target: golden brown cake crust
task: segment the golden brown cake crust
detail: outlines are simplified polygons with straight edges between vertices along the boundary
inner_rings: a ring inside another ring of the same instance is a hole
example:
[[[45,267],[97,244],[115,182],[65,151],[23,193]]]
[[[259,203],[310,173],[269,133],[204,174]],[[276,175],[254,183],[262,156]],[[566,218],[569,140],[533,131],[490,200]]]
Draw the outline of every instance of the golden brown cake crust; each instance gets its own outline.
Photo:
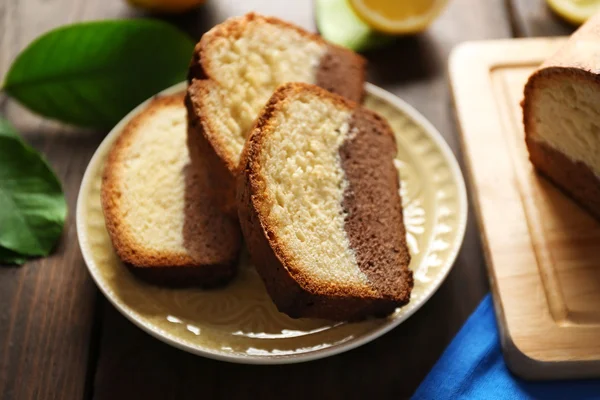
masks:
[[[265,196],[265,184],[260,175],[260,166],[257,158],[268,127],[272,122],[271,116],[280,108],[283,102],[295,93],[308,91],[313,95],[328,101],[334,102],[338,107],[354,110],[360,106],[341,97],[333,95],[317,86],[297,83],[280,85],[259,116],[243,150],[238,179],[238,211],[243,234],[255,265],[261,276],[269,293],[279,310],[293,317],[308,317],[341,320],[351,320],[360,319],[370,315],[387,315],[397,307],[408,302],[412,285],[412,275],[408,269],[409,256],[405,240],[398,232],[404,233],[401,214],[392,220],[400,225],[387,229],[377,240],[386,238],[392,240],[398,251],[406,252],[395,259],[403,265],[397,265],[398,270],[392,271],[391,267],[388,273],[400,272],[401,279],[406,280],[399,285],[400,289],[374,295],[361,288],[341,287],[334,285],[324,285],[299,272],[300,268],[296,266],[288,254],[285,243],[281,242],[276,231],[262,220],[260,216],[268,213],[268,203]],[[376,279],[378,284],[383,283],[385,271],[367,263],[368,252],[359,257],[361,263],[360,268],[372,277],[381,273]],[[385,179],[389,179],[393,175],[396,180],[391,187],[397,198],[393,205],[391,212],[401,212],[396,170],[392,173],[384,171]],[[387,124],[385,124],[383,134],[388,136],[381,143],[391,144],[395,155],[395,142]],[[365,239],[358,230],[354,230],[349,234],[354,237],[354,244]],[[346,203],[354,203],[356,212],[362,213],[363,204],[359,205],[348,197]],[[371,118],[382,119],[373,113],[364,111]],[[377,216],[382,213],[374,212],[369,217]],[[358,252],[367,247],[360,244]],[[350,179],[349,184],[351,191],[353,183]],[[394,233],[394,228],[399,229]],[[391,158],[389,162],[393,166]]]
[[[206,53],[209,43],[220,37],[238,37],[243,34],[248,23],[255,21],[261,23],[274,25],[293,30],[310,40],[327,46],[327,51],[317,69],[317,85],[356,102],[360,102],[364,94],[364,83],[366,76],[366,60],[361,56],[348,49],[327,42],[317,34],[309,32],[295,25],[274,17],[264,16],[251,12],[242,17],[228,20],[212,29],[209,34],[205,34],[196,45],[188,71],[188,83],[192,83],[193,79],[202,80],[210,80],[212,76],[211,72],[212,68],[211,60]]]
[[[198,191],[207,192],[207,178],[188,164],[185,169],[186,190],[184,231],[182,233],[188,254],[155,250],[139,246],[128,231],[123,221],[125,217],[120,209],[120,198],[128,194],[122,192],[119,185],[120,174],[119,169],[122,165],[128,149],[135,140],[135,135],[145,121],[152,118],[164,108],[183,104],[184,94],[155,97],[144,110],[129,122],[110,150],[102,177],[101,200],[107,228],[117,255],[134,274],[155,284],[174,286],[214,286],[225,282],[235,275],[241,243],[241,234],[236,220],[228,216],[224,216],[218,207],[212,205],[206,196],[198,196]]]
[[[531,161],[534,167],[582,205],[596,217],[600,219],[600,179],[592,172],[588,166],[580,162],[575,162],[550,146],[538,141],[533,137],[536,127],[536,122],[533,115],[533,108],[536,101],[536,95],[542,86],[551,83],[558,83],[567,80],[578,80],[588,85],[593,85],[600,91],[600,14],[596,14],[591,19],[578,29],[558,51],[541,65],[529,78],[524,89],[524,98],[521,104],[523,111],[523,122],[525,130],[525,139]]]
[[[238,166],[230,157],[227,150],[221,146],[219,140],[212,139],[218,137],[219,132],[210,117],[202,108],[201,98],[215,88],[211,73],[212,69],[210,57],[206,53],[209,43],[219,37],[235,37],[243,34],[247,24],[252,21],[275,25],[294,30],[304,37],[327,46],[327,52],[323,57],[320,65],[316,67],[316,76],[318,85],[355,101],[361,101],[364,95],[364,85],[366,74],[366,61],[359,55],[347,49],[327,43],[317,34],[310,33],[297,26],[273,17],[266,17],[251,12],[243,17],[229,20],[213,28],[209,34],[205,34],[197,44],[194,51],[188,72],[188,79],[189,85],[186,102],[190,121],[193,121],[195,127],[189,134],[204,136],[204,140],[200,139],[191,141],[203,146],[203,152],[210,164],[210,169],[216,171],[215,175],[211,178],[214,184],[220,186],[220,194],[226,197],[221,197],[226,211],[232,212],[232,206],[235,202],[235,186],[234,182]]]

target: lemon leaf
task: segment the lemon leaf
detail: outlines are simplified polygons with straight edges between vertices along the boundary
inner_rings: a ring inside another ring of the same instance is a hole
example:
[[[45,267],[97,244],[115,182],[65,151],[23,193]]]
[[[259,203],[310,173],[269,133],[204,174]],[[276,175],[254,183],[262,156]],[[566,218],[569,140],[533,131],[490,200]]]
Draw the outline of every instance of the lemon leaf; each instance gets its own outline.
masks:
[[[25,106],[43,116],[78,125],[101,128],[110,128],[134,107],[157,92],[185,79],[194,44],[188,36],[166,23],[155,20],[119,20],[81,23],[65,26],[49,32],[32,42],[13,62],[5,79],[4,90]]]
[[[38,153],[22,141],[8,122],[0,118],[0,249],[0,262],[19,262],[25,256],[41,256],[49,254],[61,235],[67,212],[67,207],[60,183],[50,167]]]
[[[24,256],[10,250],[0,247],[0,264],[4,264],[9,265],[9,264],[16,265],[20,265],[24,264],[27,260],[27,256]]]

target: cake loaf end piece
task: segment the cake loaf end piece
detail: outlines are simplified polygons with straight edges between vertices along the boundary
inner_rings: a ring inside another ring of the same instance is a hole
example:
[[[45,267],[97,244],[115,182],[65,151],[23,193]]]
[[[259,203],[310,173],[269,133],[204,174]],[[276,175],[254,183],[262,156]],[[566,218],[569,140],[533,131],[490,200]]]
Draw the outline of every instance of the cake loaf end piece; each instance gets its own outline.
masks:
[[[600,219],[600,113],[597,106],[600,102],[600,13],[592,18],[577,31],[573,35],[559,51],[540,66],[530,77],[525,87],[522,105],[526,144],[528,149],[531,161],[535,168],[573,198],[596,217]]]

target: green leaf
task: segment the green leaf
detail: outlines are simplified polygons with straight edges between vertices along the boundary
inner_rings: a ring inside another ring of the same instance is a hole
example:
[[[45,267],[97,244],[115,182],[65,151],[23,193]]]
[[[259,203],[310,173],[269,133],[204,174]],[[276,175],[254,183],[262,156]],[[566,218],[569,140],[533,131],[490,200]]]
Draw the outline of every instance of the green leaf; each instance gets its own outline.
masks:
[[[19,254],[7,249],[0,247],[0,264],[7,264],[22,265],[27,261],[27,257]]]
[[[18,133],[10,123],[4,119],[0,118],[0,137],[4,136],[10,138],[16,138],[20,140]]]
[[[0,118],[0,246],[10,251],[29,256],[41,256],[49,254],[54,247],[61,234],[66,216],[67,210],[66,202],[59,182],[49,166],[39,154],[14,134],[14,130],[7,121]],[[15,254],[7,255],[16,261]]]
[[[348,0],[315,0],[315,7],[316,19],[318,29],[323,38],[331,42],[351,49],[355,51],[363,51],[384,46],[392,42],[395,37],[379,33],[370,28],[367,24],[360,19],[348,3]]]
[[[32,42],[13,62],[5,79],[4,89],[25,106],[43,116],[82,126],[105,128],[111,127],[138,104],[161,90],[185,79],[194,44],[187,35],[168,24],[160,21],[140,19],[92,22],[69,25],[49,32]]]

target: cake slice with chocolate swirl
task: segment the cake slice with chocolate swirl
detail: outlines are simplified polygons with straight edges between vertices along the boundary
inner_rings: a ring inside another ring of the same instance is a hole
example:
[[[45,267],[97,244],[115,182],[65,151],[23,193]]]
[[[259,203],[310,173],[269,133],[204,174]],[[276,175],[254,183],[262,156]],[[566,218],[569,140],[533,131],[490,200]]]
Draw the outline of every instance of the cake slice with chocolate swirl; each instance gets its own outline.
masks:
[[[292,83],[279,87],[260,114],[244,148],[238,180],[238,211],[243,234],[254,263],[278,309],[293,317],[310,317],[337,320],[356,320],[372,315],[383,316],[408,303],[413,284],[412,273],[409,269],[410,256],[406,241],[398,174],[393,162],[396,155],[395,137],[387,122],[377,114],[341,97],[310,84]]]

